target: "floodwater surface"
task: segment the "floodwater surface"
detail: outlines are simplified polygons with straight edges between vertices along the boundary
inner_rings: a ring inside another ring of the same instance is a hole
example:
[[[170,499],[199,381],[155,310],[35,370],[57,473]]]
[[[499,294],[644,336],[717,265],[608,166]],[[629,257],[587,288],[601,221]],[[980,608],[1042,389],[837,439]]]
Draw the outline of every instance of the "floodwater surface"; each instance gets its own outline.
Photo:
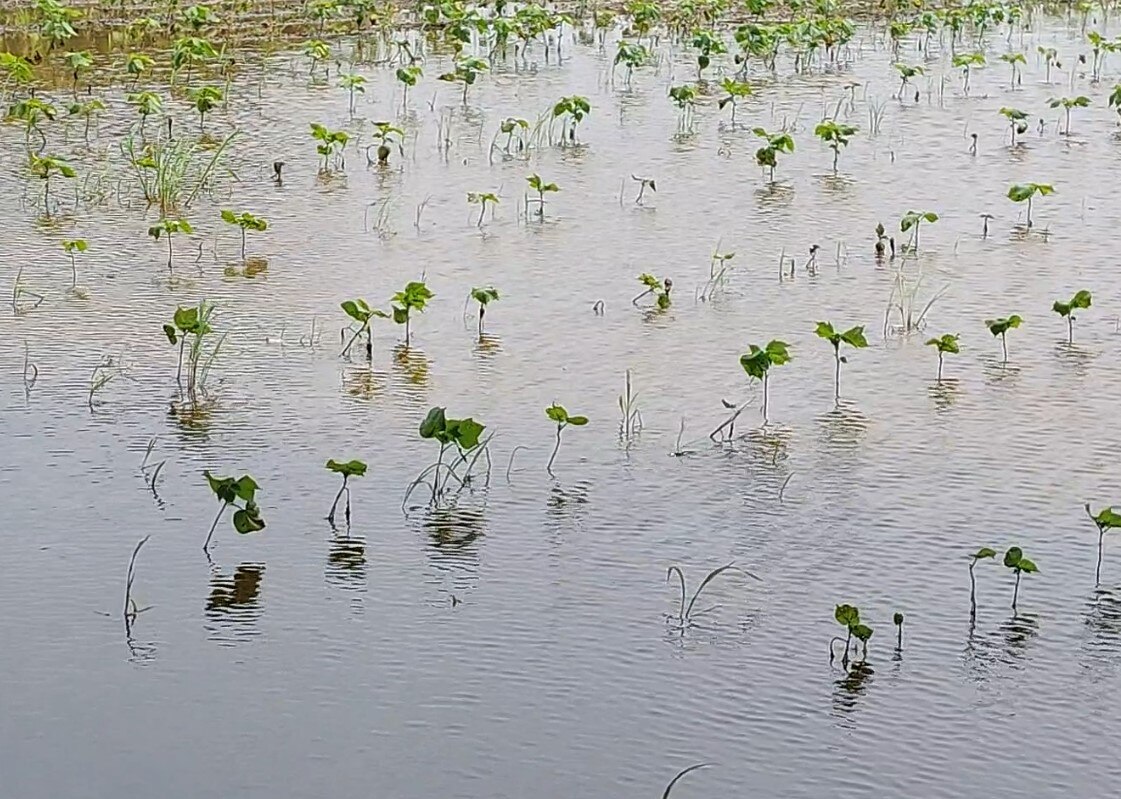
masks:
[[[1077,24],[1040,19],[1010,45],[1029,54],[1021,85],[1010,89],[1005,35],[995,31],[966,98],[946,47],[926,62],[907,39],[900,60],[927,66],[902,99],[882,30],[861,29],[834,69],[756,71],[733,130],[714,81],[698,100],[693,135],[680,136],[667,87],[696,78],[692,54],[664,43],[661,64],[610,78],[614,48],[566,40],[562,58],[498,61],[461,102],[459,88],[433,80],[449,63],[433,53],[402,117],[406,149],[385,168],[366,166],[373,121],[398,118],[402,97],[391,68],[357,67],[369,82],[352,119],[335,77],[313,86],[298,52],[246,64],[226,108],[206,122],[213,137],[239,128],[221,180],[186,212],[197,232],[174,241],[177,283],[168,285],[165,244],[146,235],[158,216],[124,185],[119,141],[133,114],[116,88],[92,145],[52,127],[52,148],[105,179],[111,198],[78,212],[62,186],[63,220],[45,226],[30,203],[21,126],[0,128],[0,277],[45,295],[34,311],[0,314],[0,709],[0,794],[6,797],[500,797],[659,796],[674,773],[704,761],[674,788],[674,797],[1106,797],[1121,780],[1113,743],[1121,733],[1121,554],[1107,539],[1101,589],[1094,588],[1097,535],[1082,506],[1118,503],[1121,279],[1115,259],[1121,143],[1107,97],[1121,63],[1110,59],[1098,85],[1076,57],[1089,49]],[[482,421],[493,436],[491,479],[437,510],[404,491],[436,453],[417,426],[434,405]],[[177,306],[215,301],[215,330],[229,334],[213,369],[207,412],[183,414],[175,384],[176,352],[160,330]],[[339,359],[340,301],[363,296],[376,306],[422,274],[435,295],[403,352],[397,325],[376,323],[372,365]],[[540,146],[526,159],[487,154],[503,117],[534,119],[574,92],[592,102],[575,147]],[[255,476],[266,530],[242,537],[220,523],[209,562],[200,549],[217,507],[202,471]],[[849,675],[827,657],[837,603],[853,603],[873,629],[867,668]],[[737,363],[748,344],[785,339],[794,357],[770,376],[770,425],[759,431],[761,393]],[[878,221],[903,245],[898,219],[909,210],[936,211],[915,256],[877,262],[873,249]],[[1013,576],[997,559],[977,564],[977,620],[970,624],[968,554],[1017,545],[1035,562],[1012,613]],[[238,233],[219,220],[219,209],[249,210],[271,221],[247,246],[269,268],[252,278],[224,274],[240,260]],[[350,534],[323,520],[339,484],[326,459],[365,459],[370,472],[354,481]],[[360,135],[346,150],[345,177],[318,179],[311,121]],[[900,269],[919,309],[941,291],[918,333],[885,332],[885,311]],[[816,321],[866,326],[870,347],[848,351],[835,406],[832,348],[813,334]],[[706,587],[696,625],[680,630],[674,563],[693,590],[710,570],[734,560],[761,580],[725,573]],[[754,160],[757,124],[775,131],[786,123],[797,142],[769,185]],[[812,128],[834,110],[859,129],[831,175],[832,156]],[[632,306],[642,271],[674,280],[673,306],[661,313]],[[565,430],[552,477],[545,471],[556,429],[542,411],[555,400],[591,423]],[[630,441],[620,440],[618,400],[629,368],[644,426]],[[542,221],[524,218],[525,177],[534,172],[557,184]],[[1078,314],[1073,347],[1051,303],[1086,287],[1095,304]],[[132,592],[143,611],[126,632],[121,612],[128,556],[144,536]],[[70,264],[58,241],[82,236],[90,243],[77,268],[89,299],[69,297]],[[1030,235],[1009,184],[1052,183],[1056,194],[1036,199]],[[467,292],[484,284],[498,288],[481,345]],[[723,288],[699,302],[714,249],[735,254]],[[88,402],[91,372],[109,354],[128,368]],[[1008,334],[1009,363],[982,320],[1019,313],[1025,324]],[[731,404],[752,399],[728,444],[708,440]],[[960,332],[961,354],[947,356],[942,385],[929,336]],[[1028,110],[1031,129],[1011,151],[1002,105]],[[1051,96],[1089,95],[1064,136]],[[497,192],[501,201],[479,229],[467,192]],[[1038,46],[1055,46],[1064,64],[1046,85]],[[149,462],[166,460],[153,495],[140,465],[154,436]],[[174,105],[179,135],[194,135],[198,120],[181,101]],[[797,259],[794,278],[778,279],[780,252]],[[896,653],[892,613],[905,613],[903,650]],[[871,136],[868,108],[883,104],[882,128]],[[640,206],[634,176],[656,179]],[[25,352],[39,379],[24,391]],[[804,269],[811,245],[819,245],[815,274]],[[285,161],[282,186],[272,182],[272,162]]]

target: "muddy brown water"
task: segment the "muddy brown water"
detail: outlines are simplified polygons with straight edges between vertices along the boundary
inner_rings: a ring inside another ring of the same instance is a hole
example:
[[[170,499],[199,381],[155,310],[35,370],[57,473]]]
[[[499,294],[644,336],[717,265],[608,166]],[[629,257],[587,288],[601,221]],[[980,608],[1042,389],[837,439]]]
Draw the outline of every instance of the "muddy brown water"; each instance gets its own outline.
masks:
[[[757,139],[702,97],[693,137],[677,138],[667,85],[694,77],[687,53],[610,86],[610,51],[568,44],[564,63],[497,64],[460,105],[457,90],[432,80],[447,62],[434,56],[410,102],[406,156],[382,171],[348,148],[345,180],[318,181],[309,121],[369,134],[370,121],[393,117],[401,99],[390,70],[361,67],[370,82],[351,121],[344,90],[310,85],[296,54],[272,58],[260,96],[255,75],[235,85],[233,105],[207,124],[215,134],[238,127],[230,178],[188,211],[198,232],[176,246],[180,285],[166,285],[163,247],[145,236],[156,214],[112,200],[45,228],[24,202],[22,130],[4,126],[0,178],[2,281],[9,287],[18,268],[46,301],[28,314],[0,313],[0,602],[0,794],[13,797],[198,796],[655,796],[686,765],[713,762],[677,784],[674,796],[1105,797],[1121,778],[1111,744],[1121,731],[1121,553],[1107,543],[1102,591],[1094,591],[1096,536],[1081,505],[1121,501],[1117,472],[1121,281],[1115,265],[1121,143],[1106,98],[1121,63],[1108,59],[1101,85],[1060,70],[1046,86],[1035,46],[1055,45],[1066,65],[1087,48],[1078,30],[1050,20],[1012,43],[1030,54],[1021,86],[1010,92],[998,34],[965,99],[947,53],[928,62],[919,100],[896,101],[891,56],[862,29],[841,71],[752,76],[758,92],[740,105],[740,126],[795,124],[796,153],[781,158],[774,188],[752,162]],[[430,405],[482,420],[495,435],[492,480],[444,510],[400,511],[404,489],[435,453],[415,432]],[[219,304],[216,328],[230,334],[211,381],[216,403],[204,419],[173,416],[175,353],[159,330],[173,308],[205,297]],[[377,326],[372,368],[338,359],[339,301],[361,295],[378,304],[422,273],[437,297],[413,326],[413,351],[394,355],[399,330]],[[913,208],[939,213],[904,268],[921,304],[944,287],[921,334],[882,335],[896,263],[875,262],[872,230]],[[503,116],[536,117],[561,95],[591,98],[579,149],[541,148],[527,161],[487,157],[487,146]],[[794,358],[771,379],[771,426],[759,434],[758,401],[740,418],[735,444],[716,447],[705,436],[726,414],[719,403],[753,396],[737,356],[772,337],[790,341]],[[216,508],[201,470],[255,475],[267,529],[241,538],[224,522],[208,563],[199,549]],[[826,658],[837,602],[855,603],[875,630],[865,676],[849,678]],[[51,146],[80,167],[120,174],[119,138],[131,115],[115,91],[92,153],[51,126]],[[665,568],[680,563],[692,589],[709,569],[734,560],[763,580],[717,579],[698,605],[720,605],[684,634],[667,621],[679,601]],[[966,553],[1018,544],[1041,568],[1022,583],[1017,617],[1009,609],[1013,578],[998,562],[977,565],[979,614],[971,630]],[[224,277],[239,238],[217,220],[222,207],[251,210],[272,222],[248,244],[270,267],[255,279]],[[834,409],[832,351],[812,333],[818,319],[866,325],[871,344],[842,367],[842,406]],[[371,472],[354,483],[350,536],[333,533],[324,518],[338,484],[322,465],[330,457],[367,459]],[[860,127],[834,176],[811,127],[861,83],[841,115]],[[673,308],[653,316],[631,306],[642,270],[675,280]],[[1055,184],[1056,194],[1035,203],[1036,231],[1024,236],[1006,187],[1028,180]],[[469,288],[490,283],[503,293],[486,317],[491,344],[481,348],[462,308]],[[554,432],[541,410],[557,400],[592,423],[566,432],[552,480],[545,472]],[[518,219],[526,174],[558,182],[543,223]],[[619,442],[617,400],[630,368],[645,428],[630,444]],[[1095,293],[1069,347],[1050,303],[1083,287]],[[725,289],[708,303],[694,300],[716,245],[736,253]],[[127,556],[144,535],[134,592],[144,611],[126,636],[120,612]],[[104,354],[122,354],[130,369],[86,407],[90,372]],[[78,268],[89,299],[68,298],[69,265],[57,241],[82,236],[91,243]],[[1078,93],[1093,99],[1062,137],[1047,98]],[[1005,367],[983,318],[1022,313]],[[1000,106],[1028,109],[1034,121],[1021,149],[1010,152]],[[963,353],[948,357],[943,387],[926,336],[958,331]],[[138,469],[151,437],[164,466],[155,499]],[[500,192],[495,218],[477,229],[469,191]],[[631,174],[656,178],[657,190],[638,208]],[[40,378],[28,395],[22,380],[25,341]],[[893,611],[906,613],[904,652],[894,654]],[[777,280],[781,250],[798,258],[795,280]],[[869,103],[886,103],[881,133],[868,136]],[[452,120],[448,157],[438,147],[440,118]],[[820,244],[818,274],[802,270],[809,245]],[[318,347],[299,344],[314,319],[323,330]],[[283,187],[270,182],[272,161],[286,161]],[[385,236],[369,229],[379,212],[389,202]],[[981,239],[981,213],[994,214],[988,239]],[[672,457],[683,417],[685,456]],[[196,120],[176,104],[184,133]]]

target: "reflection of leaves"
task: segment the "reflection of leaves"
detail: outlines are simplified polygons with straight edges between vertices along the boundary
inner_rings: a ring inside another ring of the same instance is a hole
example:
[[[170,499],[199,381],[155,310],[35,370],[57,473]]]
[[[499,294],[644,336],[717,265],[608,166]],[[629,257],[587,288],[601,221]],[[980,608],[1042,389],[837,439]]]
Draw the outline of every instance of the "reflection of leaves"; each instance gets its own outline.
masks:
[[[229,578],[217,574],[211,578],[211,592],[208,598],[206,608],[208,614],[218,613],[255,606],[259,598],[262,579],[265,568],[263,564],[241,564]]]

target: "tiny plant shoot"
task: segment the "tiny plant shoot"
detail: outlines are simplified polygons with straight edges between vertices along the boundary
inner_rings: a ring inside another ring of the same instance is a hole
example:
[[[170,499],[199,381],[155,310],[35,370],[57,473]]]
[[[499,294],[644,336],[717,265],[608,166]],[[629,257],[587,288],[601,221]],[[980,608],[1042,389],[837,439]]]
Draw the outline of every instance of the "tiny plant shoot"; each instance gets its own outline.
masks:
[[[997,553],[993,548],[983,547],[970,556],[969,570],[969,574],[971,590],[970,596],[971,610],[971,619],[976,617],[976,588],[974,568],[978,561],[986,559],[995,559]]]
[[[325,469],[342,476],[342,484],[335,498],[327,517],[330,524],[334,527],[335,514],[339,501],[345,492],[346,498],[345,511],[345,519],[349,529],[351,518],[351,511],[350,490],[347,483],[351,477],[363,477],[367,471],[367,464],[359,460],[353,460],[342,462],[331,459],[326,462]]]
[[[900,225],[900,232],[905,232],[911,231],[910,247],[913,251],[917,251],[919,246],[919,232],[922,221],[931,224],[937,222],[939,218],[936,213],[928,211],[918,211],[910,210],[901,218]]]
[[[537,204],[537,214],[539,218],[544,219],[545,199],[545,193],[555,193],[560,191],[559,187],[555,183],[547,182],[535,173],[526,178],[528,184],[531,189],[537,193],[537,198],[526,198],[527,211],[529,203],[533,202]]]
[[[1007,193],[1008,198],[1014,202],[1019,203],[1026,202],[1026,210],[1027,214],[1026,225],[1029,229],[1033,226],[1032,214],[1033,196],[1046,196],[1054,193],[1054,188],[1048,184],[1028,183],[1026,184],[1015,184],[1010,187]]]
[[[193,228],[187,220],[182,218],[174,219],[165,217],[148,229],[148,235],[156,241],[162,236],[166,238],[168,249],[168,259],[167,264],[169,275],[173,275],[173,253],[172,240],[174,234],[180,234],[189,235],[193,233]]]
[[[645,287],[644,291],[632,299],[632,305],[637,305],[638,301],[650,295],[654,295],[656,304],[659,309],[665,310],[670,306],[673,281],[669,278],[661,280],[649,273],[644,273],[638,276],[639,282]]]
[[[1066,319],[1068,327],[1068,345],[1073,345],[1073,324],[1075,320],[1074,311],[1080,309],[1087,309],[1091,307],[1092,301],[1092,294],[1087,290],[1079,290],[1070,300],[1066,301],[1057,300],[1053,303],[1052,310]]]
[[[1092,512],[1089,503],[1085,503],[1085,511],[1097,528],[1099,534],[1098,549],[1095,585],[1100,584],[1100,574],[1103,556],[1103,543],[1105,533],[1110,530],[1121,529],[1121,514],[1114,511],[1113,507],[1104,507],[1096,514]]]
[[[897,629],[897,651],[901,653],[903,646],[903,630],[904,614],[900,612],[895,612],[893,616],[893,622]]]
[[[428,301],[435,296],[428,288],[424,282],[418,281],[411,281],[391,298],[393,319],[395,323],[405,326],[405,348],[410,347],[410,327],[411,315],[413,311],[420,313],[424,311]]]
[[[1035,573],[1039,571],[1035,563],[1024,556],[1020,547],[1013,546],[1006,551],[1003,562],[1006,567],[1012,569],[1015,575],[1015,584],[1011,607],[1015,613],[1017,608],[1018,592],[1022,573]]]
[[[545,409],[546,416],[557,425],[555,446],[547,465],[547,472],[553,476],[552,467],[560,448],[562,431],[569,425],[581,427],[588,424],[589,420],[586,416],[576,415],[570,415],[564,407],[554,402],[553,404]]]
[[[263,232],[268,229],[268,221],[262,217],[258,217],[248,212],[237,214],[231,210],[225,209],[220,212],[223,221],[240,229],[241,241],[241,259],[244,263],[246,259],[246,234],[248,230]]]
[[[1011,133],[1011,146],[1015,147],[1017,143],[1017,135],[1022,135],[1027,132],[1028,128],[1027,119],[1027,113],[1019,109],[1008,107],[1002,107],[999,112],[1009,120]]]
[[[71,292],[77,291],[76,268],[76,257],[75,253],[83,253],[87,251],[88,247],[86,240],[82,239],[68,240],[62,242],[63,249],[69,257],[72,274]]]
[[[388,318],[389,314],[378,309],[372,309],[364,299],[358,298],[342,302],[341,307],[344,311],[353,321],[348,329],[343,329],[344,338],[347,330],[353,331],[351,337],[344,345],[339,357],[346,357],[355,341],[365,333],[366,339],[366,350],[367,360],[372,359],[372,333],[370,325],[373,318]]]
[[[790,361],[789,344],[778,339],[769,341],[763,349],[754,344],[749,344],[749,351],[740,357],[740,365],[748,375],[763,382],[763,400],[762,413],[764,426],[769,422],[769,372],[772,367],[784,365]]]
[[[842,147],[847,147],[850,138],[857,133],[858,129],[851,125],[841,124],[831,120],[827,120],[818,124],[815,129],[815,134],[833,150],[833,159],[832,170],[835,175],[838,170],[838,161],[840,153]]]
[[[843,343],[855,348],[866,348],[868,345],[863,326],[856,326],[844,331],[836,331],[831,323],[823,321],[817,323],[815,332],[817,336],[829,342],[834,349],[835,361],[835,401],[839,402],[840,396],[839,391],[840,371],[842,362],[847,363],[847,359],[840,354],[840,348]]]
[[[718,102],[718,106],[722,111],[726,105],[731,105],[731,125],[734,130],[736,123],[736,117],[738,100],[751,96],[752,92],[752,88],[749,83],[743,82],[730,78],[724,78],[721,83],[721,88],[725,94]]]
[[[960,351],[959,338],[959,334],[944,334],[941,336],[928,339],[925,343],[928,346],[933,346],[937,349],[938,357],[937,383],[942,383],[944,355],[948,353],[957,355]]]
[[[761,127],[753,128],[753,133],[766,141],[765,145],[757,150],[755,154],[757,165],[769,169],[769,179],[773,184],[775,170],[777,166],[777,157],[779,153],[794,153],[794,140],[787,132],[772,134]]]
[[[1009,330],[1017,328],[1021,326],[1023,319],[1018,315],[1014,314],[1008,317],[991,319],[985,320],[985,324],[994,337],[1000,337],[1002,345],[1002,363],[1008,363],[1008,353],[1006,335]]]
[[[478,321],[478,332],[481,339],[484,331],[484,319],[487,307],[491,302],[500,300],[499,292],[494,287],[473,287],[470,293],[470,300],[473,300],[479,304]]]
[[[841,661],[844,668],[848,668],[850,647],[853,637],[863,643],[863,660],[867,659],[867,644],[873,633],[872,628],[861,623],[859,609],[851,605],[843,604],[836,606],[834,616],[835,620],[846,628],[846,637],[843,641],[844,645],[844,650]],[[838,637],[833,637],[829,643],[831,664],[835,658],[834,647],[835,642],[843,640]]]
[[[212,491],[220,503],[220,507],[204,543],[203,551],[208,552],[209,545],[216,528],[224,512],[231,506],[236,508],[233,518],[234,529],[242,535],[263,530],[266,522],[261,518],[255,495],[259,486],[251,476],[245,475],[238,478],[228,477],[217,477],[206,471],[205,476]]]
[[[1088,107],[1090,104],[1090,99],[1085,96],[1053,98],[1048,101],[1049,107],[1054,108],[1063,107],[1065,114],[1065,128],[1062,135],[1071,136],[1071,113],[1073,108],[1080,107]]]

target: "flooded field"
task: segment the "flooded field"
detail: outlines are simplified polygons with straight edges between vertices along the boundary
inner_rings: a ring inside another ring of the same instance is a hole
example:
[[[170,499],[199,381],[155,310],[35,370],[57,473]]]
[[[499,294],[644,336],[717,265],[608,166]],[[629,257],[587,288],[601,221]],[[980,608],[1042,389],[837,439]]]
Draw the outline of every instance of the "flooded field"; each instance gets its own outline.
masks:
[[[53,48],[25,82],[14,55],[2,63],[9,122],[0,127],[0,280],[12,301],[0,313],[0,708],[0,795],[15,797],[463,797],[658,797],[682,770],[673,797],[1107,797],[1121,778],[1111,744],[1121,729],[1121,559],[1105,508],[1119,502],[1121,273],[1117,270],[1120,42],[1113,12],[975,5],[957,33],[942,11],[928,35],[922,10],[853,22],[841,42],[737,59],[739,26],[793,18],[773,7],[757,23],[742,8],[677,28],[639,26],[646,3],[611,17],[582,10],[502,54],[493,16],[453,54],[454,5],[358,33],[340,23],[294,35],[256,39],[170,72],[178,37],[229,34],[206,20],[133,44],[97,33]],[[4,49],[20,56],[47,49],[11,19]],[[328,522],[342,479],[324,463],[363,461]],[[189,313],[214,303],[196,362]],[[208,483],[205,473],[256,481],[251,498]],[[423,424],[434,406],[486,429]],[[833,150],[815,131],[829,119],[846,143]],[[140,130],[137,93],[160,95]],[[124,66],[131,51],[153,58],[137,75]],[[179,184],[156,161],[186,159]],[[800,13],[837,26],[844,9]],[[218,91],[200,125],[200,86]],[[374,309],[367,346],[359,297]],[[90,68],[62,55],[89,48]]]

